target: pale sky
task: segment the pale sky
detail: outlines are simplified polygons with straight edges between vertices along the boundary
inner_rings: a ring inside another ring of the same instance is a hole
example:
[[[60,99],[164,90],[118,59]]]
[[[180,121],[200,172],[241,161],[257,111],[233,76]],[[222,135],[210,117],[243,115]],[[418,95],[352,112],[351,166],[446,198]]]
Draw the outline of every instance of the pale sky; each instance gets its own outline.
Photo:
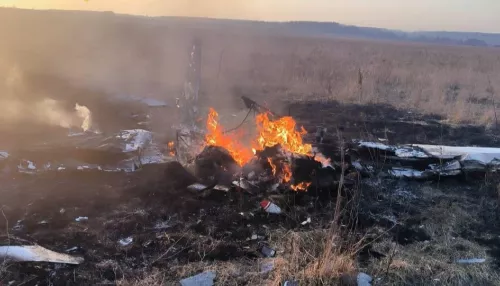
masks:
[[[154,16],[187,16],[274,21],[302,20],[321,21],[332,21],[347,24],[406,30],[432,30],[494,32],[500,33],[500,0],[87,0],[21,0],[0,0],[0,6],[14,6],[19,8],[112,11],[118,13]]]

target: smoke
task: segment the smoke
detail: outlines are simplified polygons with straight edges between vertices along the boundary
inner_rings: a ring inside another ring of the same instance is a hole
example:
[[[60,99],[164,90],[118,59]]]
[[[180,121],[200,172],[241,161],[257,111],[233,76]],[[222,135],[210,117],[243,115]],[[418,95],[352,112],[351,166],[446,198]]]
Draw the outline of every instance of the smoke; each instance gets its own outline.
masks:
[[[81,129],[82,127],[83,131],[89,131],[92,125],[91,117],[91,113],[89,109],[86,106],[80,105],[77,103],[76,102],[75,109],[76,110],[78,117],[79,117],[83,120],[81,125]]]
[[[31,123],[40,123],[52,126],[58,126],[64,128],[80,128],[84,131],[88,131],[92,127],[91,112],[86,106],[76,104],[74,110],[69,110],[59,101],[49,98],[44,98],[44,99],[32,102],[25,102],[13,99],[4,99],[0,100],[0,120],[4,123],[12,124]]]
[[[12,126],[14,124],[24,124],[28,123],[41,124],[52,126],[58,126],[64,128],[80,128],[84,131],[88,131],[92,126],[92,116],[91,112],[86,106],[76,103],[74,109],[68,108],[63,102],[47,97],[35,97],[25,96],[26,91],[23,88],[23,83],[22,74],[19,68],[14,67],[7,74],[3,90],[0,94],[0,123]]]

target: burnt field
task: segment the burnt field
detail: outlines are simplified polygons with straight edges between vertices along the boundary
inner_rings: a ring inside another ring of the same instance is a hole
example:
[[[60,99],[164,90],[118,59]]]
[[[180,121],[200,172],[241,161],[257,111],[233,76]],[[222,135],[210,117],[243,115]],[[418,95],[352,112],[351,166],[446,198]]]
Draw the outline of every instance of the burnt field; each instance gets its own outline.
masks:
[[[258,30],[251,25],[237,26],[174,18],[155,18],[97,13],[0,9],[0,16],[7,24],[0,26],[0,78],[0,285],[243,285],[499,285],[500,277],[500,205],[500,140],[497,114],[500,60],[497,49],[302,36]],[[30,258],[11,251],[37,245],[46,249]],[[179,281],[204,272],[206,284]],[[32,261],[51,253],[51,262]],[[186,121],[191,124],[186,142],[183,133]],[[252,137],[252,146],[242,144],[242,137]],[[203,51],[192,48],[195,37]]]
[[[499,276],[498,267],[500,262],[497,175],[492,173],[466,178],[461,176],[425,181],[393,178],[381,171],[365,176],[351,167],[346,168],[344,183],[319,193],[311,189],[307,192],[261,190],[250,193],[242,189],[226,191],[209,190],[199,193],[186,189],[194,180],[177,162],[147,165],[135,172],[105,172],[97,170],[74,170],[50,171],[40,174],[2,173],[2,218],[0,224],[3,245],[37,244],[54,251],[84,257],[81,265],[71,265],[36,262],[4,262],[1,266],[1,282],[8,285],[177,285],[179,280],[204,271],[215,271],[215,285],[278,285],[287,281],[297,281],[301,285],[329,285],[336,283],[355,286],[358,273],[363,272],[372,276],[374,285],[497,285]],[[478,127],[445,125],[436,117],[423,116],[382,106],[345,105],[334,102],[289,102],[289,113],[309,131],[319,124],[329,129],[323,152],[334,157],[339,145],[347,144],[352,139],[387,139],[391,144],[406,143],[432,143],[436,144],[498,146],[498,137]],[[264,198],[281,207],[282,214],[267,214],[259,204]],[[458,259],[485,259],[483,263],[461,264]],[[263,246],[275,250],[275,255],[263,250]],[[311,134],[305,136],[306,141],[315,141]]]

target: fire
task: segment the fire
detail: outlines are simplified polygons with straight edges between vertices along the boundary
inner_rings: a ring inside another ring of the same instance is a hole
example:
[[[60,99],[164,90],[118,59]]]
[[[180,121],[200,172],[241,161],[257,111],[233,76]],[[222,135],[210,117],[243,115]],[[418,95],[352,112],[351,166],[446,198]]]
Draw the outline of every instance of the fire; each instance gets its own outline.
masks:
[[[283,182],[286,183],[290,182],[292,178],[292,173],[289,165],[288,164],[284,164],[283,167]]]
[[[311,184],[311,182],[303,182],[301,183],[300,183],[296,185],[291,185],[290,188],[295,191],[303,191],[307,190],[307,189]]]
[[[274,177],[276,174],[276,170],[277,168],[275,164],[274,165],[271,158],[267,158],[268,162],[270,165],[272,169],[272,173]]]
[[[257,114],[256,120],[258,132],[259,134],[255,144],[254,148],[258,150],[262,150],[266,147],[272,147],[279,144],[287,151],[298,154],[309,155],[312,153],[312,145],[303,143],[302,136],[308,132],[302,127],[300,132],[296,130],[296,122],[292,117],[288,116],[280,118],[276,120],[270,120],[267,113]]]
[[[242,166],[249,161],[250,161],[253,156],[252,151],[238,143],[238,141],[234,137],[224,134],[222,129],[218,122],[218,113],[212,108],[210,108],[207,121],[207,129],[206,142],[208,145],[219,146],[225,148],[239,165]]]
[[[168,142],[167,147],[168,145],[169,155],[171,156],[175,156],[175,145],[173,141],[169,141],[171,142]]]
[[[223,130],[218,121],[218,114],[214,109],[210,108],[207,121],[207,127],[206,144],[216,146],[224,147],[241,167],[251,160],[257,151],[263,150],[267,147],[272,147],[279,144],[283,150],[291,153],[312,156],[313,152],[312,145],[303,143],[302,136],[308,133],[302,126],[297,132],[295,120],[291,116],[282,117],[276,120],[270,120],[267,113],[258,114],[256,117],[256,122],[258,134],[257,138],[252,143],[252,148],[247,148],[239,143],[237,139],[233,136],[224,134]],[[273,162],[272,158],[266,158],[271,167],[274,177],[279,171],[282,183],[289,183],[292,179],[291,165],[287,162],[282,162],[278,165]],[[311,182],[303,182],[289,187],[295,191],[305,191],[311,184]],[[331,161],[320,154],[314,157],[316,161],[321,162],[323,166],[330,165]]]

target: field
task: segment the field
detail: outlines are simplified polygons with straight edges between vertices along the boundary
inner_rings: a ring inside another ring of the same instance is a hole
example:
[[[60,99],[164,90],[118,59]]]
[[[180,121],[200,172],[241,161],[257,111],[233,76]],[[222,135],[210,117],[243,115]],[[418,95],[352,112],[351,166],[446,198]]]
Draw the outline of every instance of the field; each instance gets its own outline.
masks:
[[[202,197],[185,190],[184,185],[192,179],[170,164],[147,165],[134,173],[120,173],[65,171],[31,175],[5,171],[0,174],[1,188],[0,245],[36,243],[55,251],[63,252],[77,246],[70,254],[84,256],[85,262],[77,267],[39,263],[0,263],[0,284],[32,285],[175,285],[182,278],[208,270],[217,272],[216,285],[279,285],[287,280],[298,280],[300,285],[356,285],[356,275],[362,271],[373,277],[373,285],[500,285],[500,240],[498,174],[490,174],[477,178],[455,178],[424,182],[395,179],[381,172],[365,178],[351,171],[354,183],[344,197],[334,193],[326,198],[305,194],[276,194],[273,198],[285,211],[285,215],[275,216],[267,214],[257,207],[264,194],[253,196],[241,192],[227,193],[214,192]],[[281,114],[290,114],[311,133],[319,126],[327,127],[337,145],[342,145],[354,139],[383,140],[392,144],[416,143],[500,147],[497,131],[497,108],[500,101],[500,49],[428,45],[368,40],[300,36],[255,30],[247,26],[214,25],[171,19],[120,16],[103,13],[43,12],[0,9],[0,17],[10,24],[0,27],[0,73],[5,80],[0,83],[0,150],[30,147],[33,143],[66,136],[59,118],[45,119],[44,112],[30,113],[46,98],[54,99],[62,109],[70,109],[77,103],[87,106],[92,113],[93,122],[101,131],[110,133],[137,127],[137,121],[130,118],[137,108],[118,99],[124,95],[147,96],[173,103],[182,92],[191,41],[197,36],[202,41],[202,63],[201,100],[204,108],[212,105],[223,114],[239,112],[243,107],[239,96],[245,95]],[[153,132],[169,133],[175,116],[169,110],[155,115],[150,127]],[[258,251],[264,242],[277,251],[276,258],[266,258]],[[476,264],[458,264],[457,259],[485,258],[487,262]],[[122,246],[117,241],[133,236],[132,244]],[[13,105],[23,112],[23,116],[13,116]],[[86,222],[74,222],[78,216],[89,216]],[[304,138],[311,143],[314,137],[309,134]]]

